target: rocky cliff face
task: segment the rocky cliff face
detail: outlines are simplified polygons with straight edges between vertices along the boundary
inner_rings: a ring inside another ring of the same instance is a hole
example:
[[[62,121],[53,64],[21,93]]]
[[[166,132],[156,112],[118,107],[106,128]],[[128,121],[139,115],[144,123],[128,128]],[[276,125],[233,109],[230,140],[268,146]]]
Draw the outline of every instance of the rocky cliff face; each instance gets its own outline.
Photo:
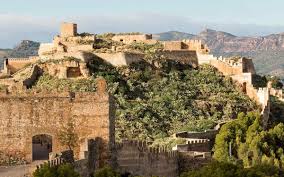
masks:
[[[233,55],[240,55],[253,58],[256,66],[257,72],[261,74],[269,74],[279,76],[284,78],[284,33],[276,34],[272,34],[267,36],[253,37],[241,37],[235,36],[229,33],[207,29],[196,35],[188,34],[177,32],[174,32],[174,38],[171,38],[171,32],[161,33],[156,35],[157,39],[168,40],[179,40],[184,39],[185,36],[189,39],[199,39],[206,43],[210,48],[212,53],[216,55],[230,56]]]

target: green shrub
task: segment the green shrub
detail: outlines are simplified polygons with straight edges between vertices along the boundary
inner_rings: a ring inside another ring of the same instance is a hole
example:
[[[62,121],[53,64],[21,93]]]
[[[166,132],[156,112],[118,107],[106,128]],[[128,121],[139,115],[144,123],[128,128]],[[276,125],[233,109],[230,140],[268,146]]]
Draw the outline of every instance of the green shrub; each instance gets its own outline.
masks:
[[[45,164],[42,168],[38,169],[33,173],[33,177],[80,177],[80,175],[76,172],[75,172],[73,167],[69,164],[64,164],[59,166],[53,167],[49,167],[48,164]]]
[[[105,167],[101,169],[95,171],[94,176],[95,177],[121,177],[121,175],[117,172],[112,169],[112,168],[109,167]]]
[[[276,168],[272,166],[266,165],[262,166],[258,166],[251,168],[245,168],[241,165],[235,165],[230,163],[218,162],[213,162],[201,168],[182,174],[181,177],[278,177],[282,176],[279,170],[279,169]]]
[[[193,69],[190,65],[180,63],[175,61],[164,59],[150,52],[148,60],[130,64],[129,66],[115,68],[101,59],[95,58],[88,63],[92,77],[87,79],[59,79],[46,75],[41,76],[33,89],[42,90],[46,89],[51,91],[55,90],[60,91],[68,90],[73,91],[96,91],[95,78],[102,76],[107,80],[108,86],[108,91],[113,95],[116,100],[117,105],[116,118],[116,138],[119,140],[127,138],[162,142],[163,139],[179,131],[202,131],[213,128],[217,122],[236,118],[239,112],[247,112],[257,109],[256,104],[249,99],[246,95],[236,89],[230,80],[225,77],[214,68],[209,66],[201,66],[197,69]],[[155,61],[156,65],[148,61]],[[173,140],[168,140],[170,145]]]

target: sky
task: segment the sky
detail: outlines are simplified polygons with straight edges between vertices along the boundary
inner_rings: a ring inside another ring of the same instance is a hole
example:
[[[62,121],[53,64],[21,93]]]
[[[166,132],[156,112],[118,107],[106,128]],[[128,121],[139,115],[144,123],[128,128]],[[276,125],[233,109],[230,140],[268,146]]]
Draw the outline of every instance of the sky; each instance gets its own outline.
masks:
[[[58,34],[60,21],[73,22],[78,23],[79,32],[101,33],[106,32],[138,32],[156,33],[168,31],[181,31],[196,34],[207,28],[223,31],[242,36],[254,36],[265,35],[284,32],[284,1],[282,0],[191,0],[82,0],[78,1],[72,0],[1,0],[0,13],[0,48],[9,48],[14,46],[21,40],[33,40],[41,42],[47,42],[52,40],[53,35]]]

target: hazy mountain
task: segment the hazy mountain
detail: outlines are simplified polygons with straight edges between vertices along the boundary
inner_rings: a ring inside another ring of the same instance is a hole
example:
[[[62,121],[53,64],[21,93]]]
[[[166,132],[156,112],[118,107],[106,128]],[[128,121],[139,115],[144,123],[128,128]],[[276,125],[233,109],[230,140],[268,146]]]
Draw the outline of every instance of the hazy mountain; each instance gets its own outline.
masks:
[[[38,55],[38,51],[40,43],[32,41],[26,40],[24,40],[17,44],[15,48],[11,49],[0,49],[0,66],[2,69],[3,65],[3,59],[4,57],[19,58],[25,57],[34,56]]]
[[[216,55],[225,55],[223,56],[238,55],[247,56],[253,58],[256,66],[257,71],[262,74],[270,74],[280,76],[284,79],[284,33],[276,34],[272,34],[267,36],[251,37],[241,37],[230,34],[225,32],[207,29],[196,35],[186,33],[176,32],[168,32],[162,33],[155,35],[157,39],[166,40],[189,39],[199,39],[206,43],[210,48],[212,53]]]
[[[158,38],[158,39],[163,41],[170,40],[180,40],[184,39],[193,38],[195,35],[187,33],[175,31],[169,31],[171,32],[160,33],[156,35],[154,35],[154,38]]]
[[[23,40],[17,45],[16,46],[14,49],[9,52],[9,57],[14,57],[16,58],[21,57],[25,57],[34,56],[38,55],[38,51],[40,44],[40,43],[28,40]]]

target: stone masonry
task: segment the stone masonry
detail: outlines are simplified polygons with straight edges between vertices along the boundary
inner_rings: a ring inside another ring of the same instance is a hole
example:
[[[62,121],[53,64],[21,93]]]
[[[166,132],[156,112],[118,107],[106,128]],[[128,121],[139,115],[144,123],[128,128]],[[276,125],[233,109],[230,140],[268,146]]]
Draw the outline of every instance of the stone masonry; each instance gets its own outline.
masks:
[[[52,152],[58,152],[66,149],[67,148],[61,145],[58,138],[60,130],[69,122],[73,122],[75,126],[75,133],[78,134],[79,140],[78,145],[75,149],[75,154],[77,158],[79,157],[81,145],[84,148],[86,140],[92,139],[101,143],[103,148],[101,148],[99,160],[101,164],[106,164],[111,158],[112,151],[114,146],[114,112],[115,114],[114,102],[111,96],[106,92],[105,87],[104,80],[98,80],[98,92],[94,93],[30,93],[26,92],[14,94],[1,93],[0,98],[0,133],[0,152],[5,153],[11,156],[20,156],[28,162],[32,162],[32,138],[37,135],[48,135],[52,137]]]

